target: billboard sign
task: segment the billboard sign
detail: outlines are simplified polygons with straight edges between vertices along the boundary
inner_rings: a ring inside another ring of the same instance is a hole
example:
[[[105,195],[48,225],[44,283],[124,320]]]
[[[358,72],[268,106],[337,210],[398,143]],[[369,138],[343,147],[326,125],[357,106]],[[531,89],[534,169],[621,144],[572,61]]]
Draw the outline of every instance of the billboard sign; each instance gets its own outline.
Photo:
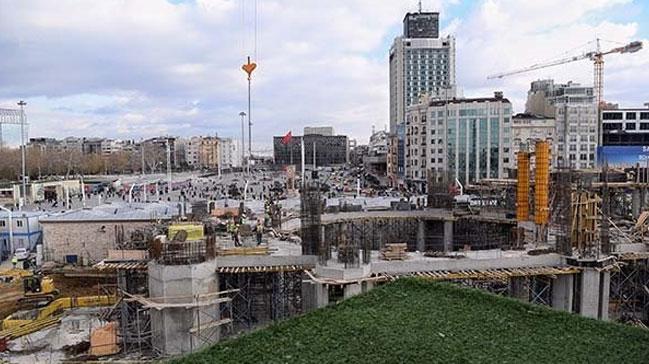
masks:
[[[649,161],[649,146],[605,146],[597,148],[598,158],[598,164],[601,168],[605,160],[610,167],[615,167],[622,168],[633,167],[639,164],[642,166],[646,166]]]

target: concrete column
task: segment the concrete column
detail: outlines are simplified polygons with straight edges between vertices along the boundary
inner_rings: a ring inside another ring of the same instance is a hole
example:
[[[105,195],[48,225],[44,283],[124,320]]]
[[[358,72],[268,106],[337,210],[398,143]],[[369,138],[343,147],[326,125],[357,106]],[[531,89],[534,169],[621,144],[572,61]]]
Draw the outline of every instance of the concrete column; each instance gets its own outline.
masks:
[[[600,297],[600,273],[594,269],[585,267],[581,274],[580,302],[579,312],[582,316],[594,318],[598,318],[600,310],[599,311]]]
[[[558,310],[564,310],[562,311],[572,312],[573,300],[574,275],[567,274],[569,275],[559,275],[552,283],[552,307]]]
[[[598,317],[602,320],[608,320],[609,308],[610,279],[610,272],[606,271],[607,272],[600,272],[600,279],[599,302],[599,313]]]
[[[425,244],[426,232],[426,221],[422,219],[418,221],[417,240],[416,249],[421,252],[424,252],[426,248]]]
[[[640,191],[637,189],[633,189],[632,192],[632,215],[635,220],[639,217],[640,211],[641,200],[640,199]]]
[[[361,289],[362,293],[368,292],[369,291],[374,288],[374,282],[372,281],[363,281],[361,284]]]
[[[443,240],[444,252],[452,252],[453,250],[453,221],[444,221],[444,233]]]
[[[362,293],[362,291],[361,284],[357,283],[353,284],[349,284],[344,286],[344,298],[347,299]]]
[[[309,281],[303,281],[302,286],[302,304],[304,312],[308,312],[318,308],[324,307],[328,305],[328,286],[320,283]]]
[[[525,302],[529,302],[529,288],[526,283],[527,279],[526,277],[512,277],[510,280],[510,296],[517,299]]]

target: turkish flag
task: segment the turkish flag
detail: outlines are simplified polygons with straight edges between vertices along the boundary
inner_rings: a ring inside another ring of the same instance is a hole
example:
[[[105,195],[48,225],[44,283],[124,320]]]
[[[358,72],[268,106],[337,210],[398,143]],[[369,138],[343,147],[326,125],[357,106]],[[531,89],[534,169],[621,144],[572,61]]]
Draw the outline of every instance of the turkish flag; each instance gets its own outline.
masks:
[[[290,131],[282,138],[281,143],[285,145],[288,145],[292,139],[292,132]]]

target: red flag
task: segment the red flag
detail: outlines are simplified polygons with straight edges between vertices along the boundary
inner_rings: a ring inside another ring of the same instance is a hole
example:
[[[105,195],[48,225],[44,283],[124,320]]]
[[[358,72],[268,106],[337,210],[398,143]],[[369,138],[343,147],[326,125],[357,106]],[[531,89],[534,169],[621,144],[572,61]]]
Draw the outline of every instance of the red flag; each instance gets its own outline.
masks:
[[[290,131],[282,138],[281,143],[285,145],[288,145],[292,139],[292,132]]]

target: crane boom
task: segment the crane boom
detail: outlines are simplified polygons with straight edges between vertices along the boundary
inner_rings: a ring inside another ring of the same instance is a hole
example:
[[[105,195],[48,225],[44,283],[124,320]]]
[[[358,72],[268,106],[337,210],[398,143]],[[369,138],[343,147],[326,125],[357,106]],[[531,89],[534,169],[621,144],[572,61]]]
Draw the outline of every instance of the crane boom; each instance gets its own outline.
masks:
[[[542,63],[535,64],[525,68],[491,75],[488,76],[487,79],[498,79],[513,75],[532,71],[545,68],[587,59],[595,61],[599,58],[600,59],[605,55],[613,53],[633,53],[639,51],[643,46],[641,41],[633,41],[624,46],[615,48],[602,52],[598,51],[588,52],[583,54]]]

